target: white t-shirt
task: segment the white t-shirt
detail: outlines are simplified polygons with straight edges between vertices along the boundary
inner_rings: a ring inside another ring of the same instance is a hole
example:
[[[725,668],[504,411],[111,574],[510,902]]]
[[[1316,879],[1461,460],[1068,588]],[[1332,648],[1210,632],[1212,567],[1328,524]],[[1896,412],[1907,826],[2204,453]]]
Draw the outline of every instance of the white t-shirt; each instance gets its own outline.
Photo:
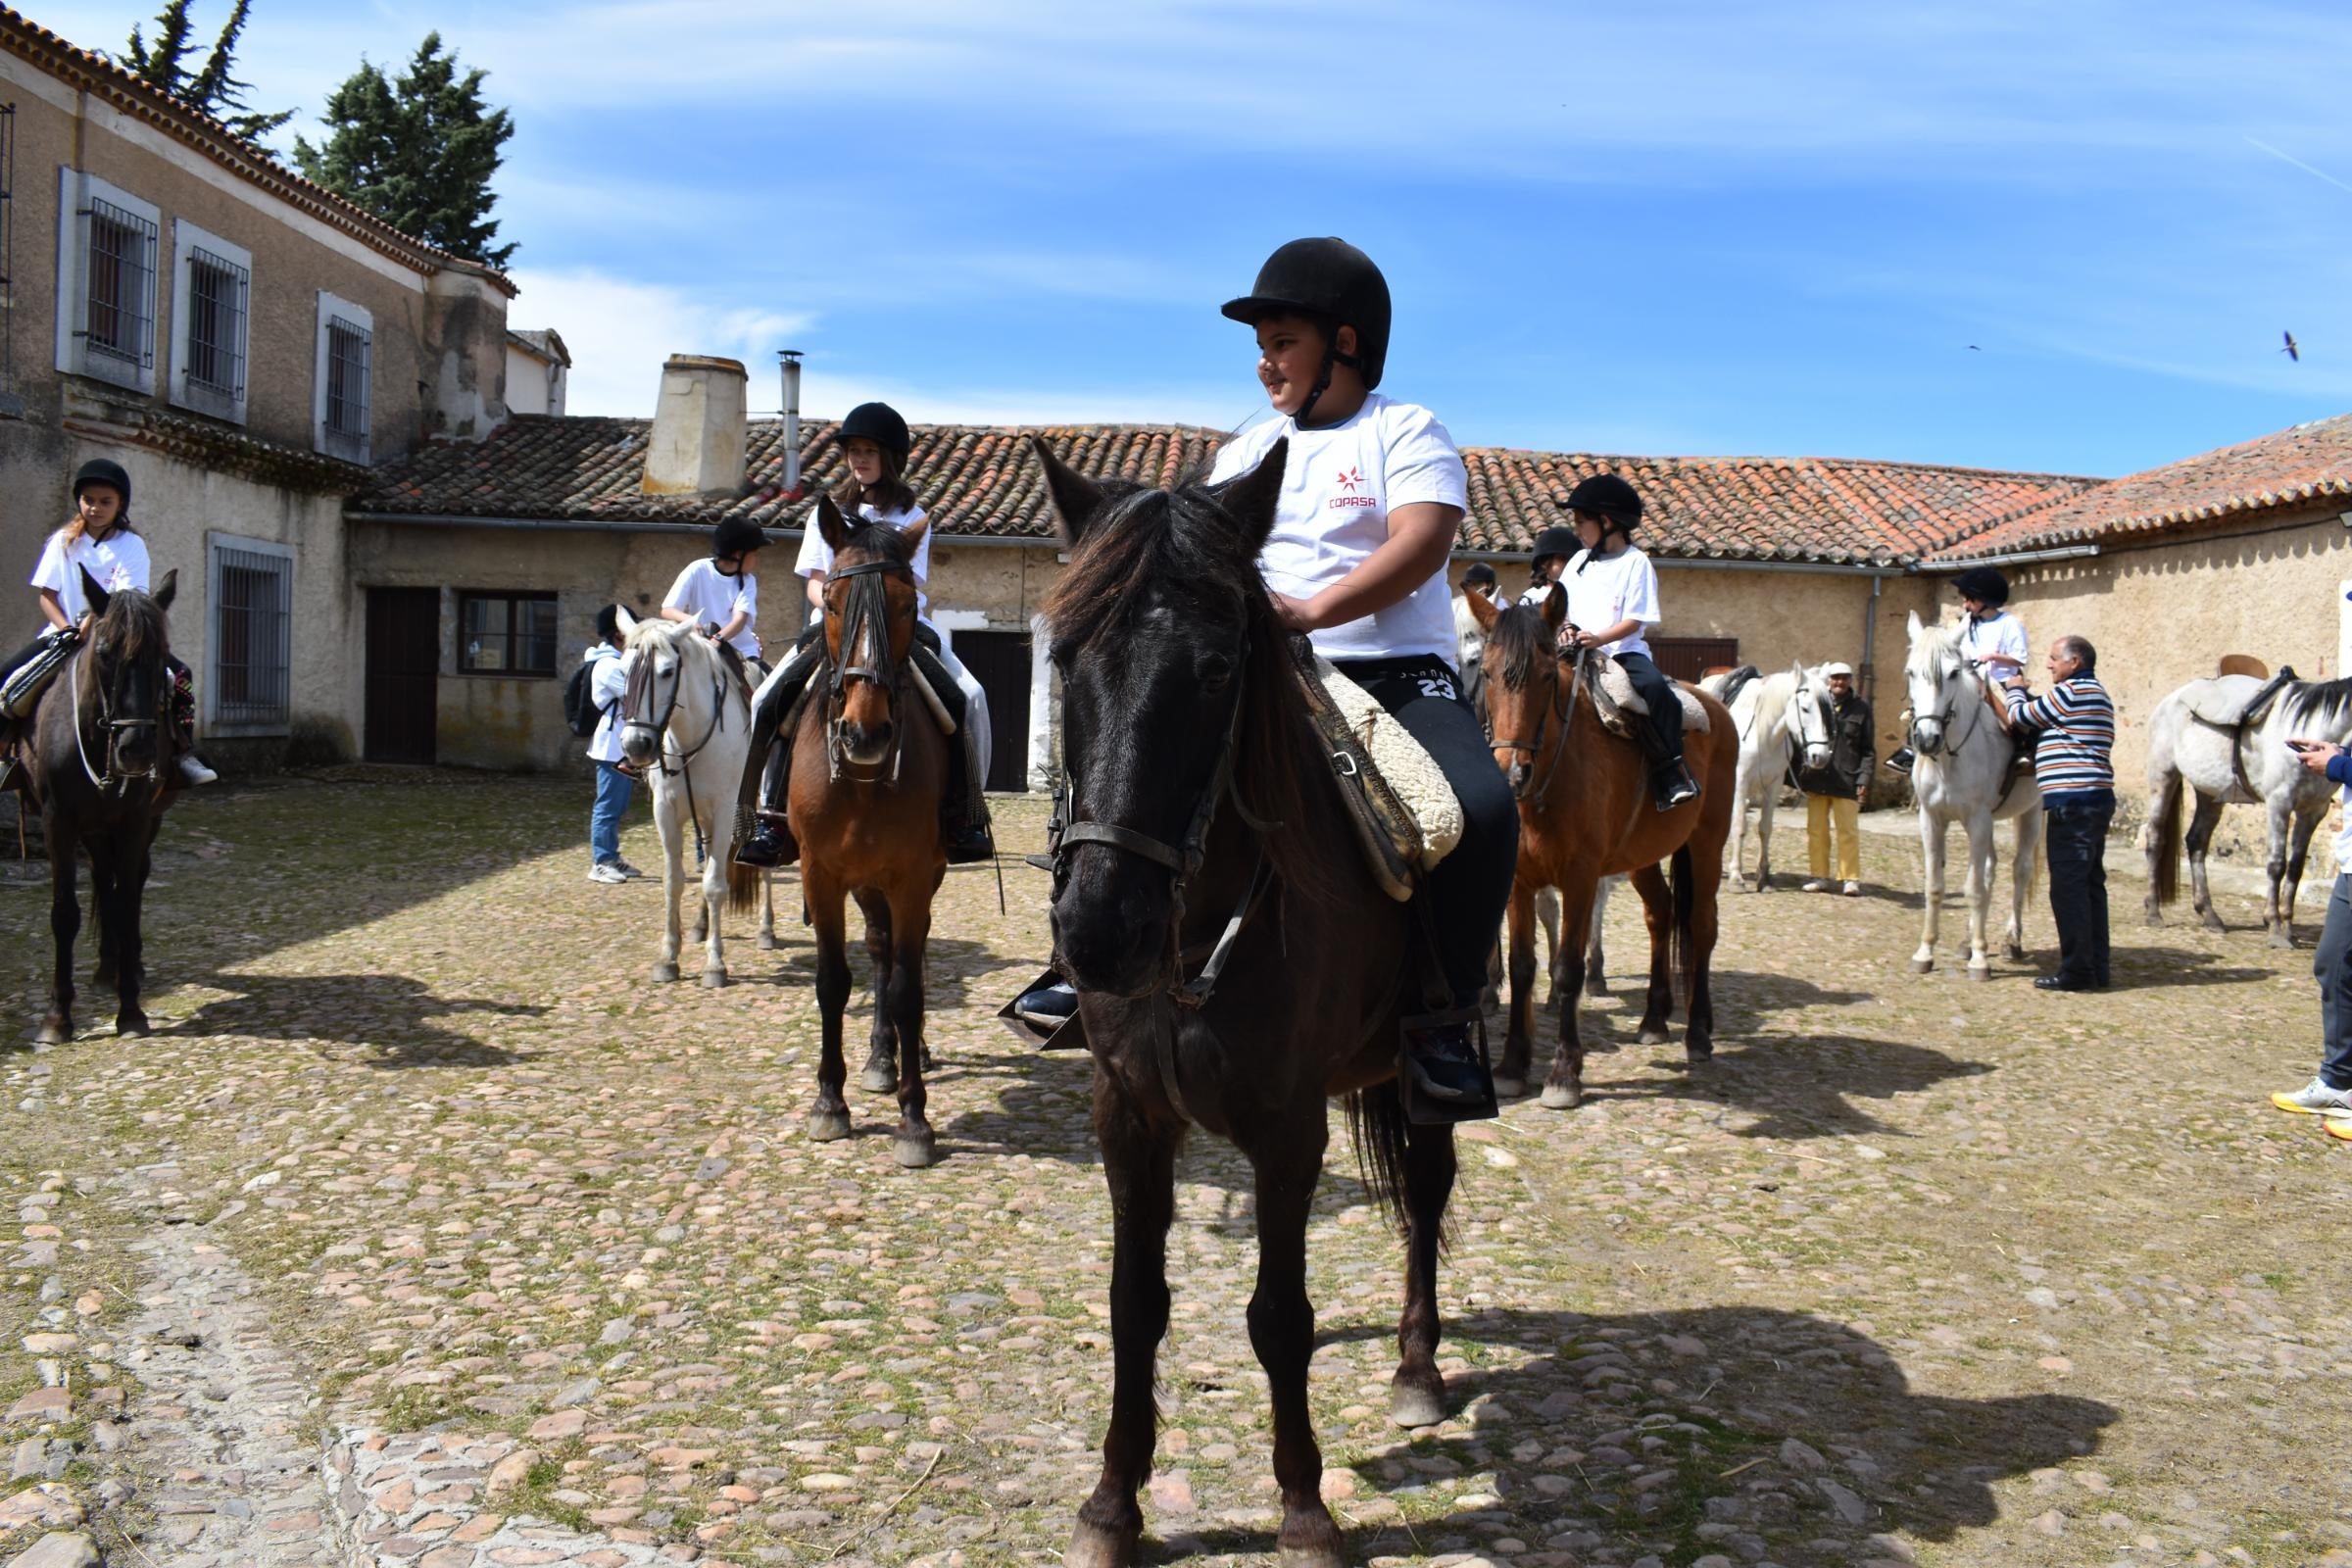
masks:
[[[595,760],[618,764],[623,759],[620,737],[622,700],[625,694],[628,671],[628,658],[607,642],[589,646],[582,658],[593,664],[589,677],[589,693],[591,702],[604,712],[587,748],[586,755]]]
[[[663,601],[663,608],[690,612],[696,623],[723,627],[739,610],[747,616],[743,629],[728,640],[746,659],[759,660],[762,650],[757,630],[757,574],[729,575],[720,572],[711,559],[706,558],[693,562],[681,571]]]
[[[835,555],[819,529],[812,525],[807,529],[794,570],[805,579],[817,571],[831,572]],[[918,595],[918,618],[928,619],[927,582],[932,534],[927,529],[917,544],[911,564]],[[909,510],[885,513],[868,502],[858,508],[862,520],[904,529],[923,519],[927,513],[918,505]]]
[[[1988,673],[1996,680],[2021,672],[2031,653],[2026,630],[2017,615],[2004,610],[1988,619],[1966,618],[1961,641],[1963,657],[1988,665]]]
[[[68,546],[62,529],[50,535],[29,583],[36,588],[56,592],[71,621],[78,621],[87,611],[80,578],[83,569],[107,592],[130,589],[144,592],[149,589],[150,564],[145,542],[135,533],[119,527],[107,540],[98,543],[85,532]]]
[[[1645,633],[1663,620],[1656,572],[1647,556],[1638,548],[1629,546],[1613,557],[1603,558],[1582,550],[1567,564],[1558,584],[1567,594],[1567,623],[1596,633],[1631,618],[1639,623],[1631,635],[1603,645],[1604,652],[1650,655]],[[1549,588],[1530,589],[1527,602],[1541,605]]]
[[[1421,502],[1466,507],[1466,469],[1450,435],[1428,410],[1373,393],[1351,418],[1336,426],[1302,429],[1290,417],[1270,418],[1236,434],[1220,448],[1210,473],[1211,483],[1231,479],[1253,469],[1277,439],[1290,442],[1275,524],[1258,563],[1271,589],[1303,600],[1344,578],[1388,540],[1391,510]],[[1312,633],[1317,651],[1336,661],[1434,657],[1452,666],[1457,658],[1446,575],[1442,568],[1399,603],[1351,622]]]

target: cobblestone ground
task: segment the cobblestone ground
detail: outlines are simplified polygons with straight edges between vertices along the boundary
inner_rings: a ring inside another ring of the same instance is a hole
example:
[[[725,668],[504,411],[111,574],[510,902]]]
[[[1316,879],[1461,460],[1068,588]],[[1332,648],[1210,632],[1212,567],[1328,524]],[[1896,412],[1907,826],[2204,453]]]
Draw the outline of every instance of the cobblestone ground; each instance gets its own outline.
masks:
[[[1053,1563],[1092,1475],[1106,1403],[1107,1206],[1091,1152],[1084,1060],[1023,1050],[988,1014],[1047,949],[1040,874],[1012,865],[1006,916],[985,872],[952,874],[932,950],[933,1104],[945,1162],[917,1173],[892,1162],[887,1099],[858,1098],[857,1138],[814,1146],[801,1135],[816,1036],[809,947],[796,926],[776,954],[732,945],[733,989],[652,985],[659,889],[585,882],[585,790],[555,782],[353,771],[325,780],[207,795],[168,821],[149,924],[156,1038],[26,1048],[49,952],[42,891],[0,886],[0,979],[14,1006],[0,1165],[23,1234],[0,1257],[0,1396],[14,1479],[0,1508],[0,1556],[51,1530],[87,1530],[110,1561],[493,1563]],[[2347,1233],[2352,1148],[2263,1102],[2311,1073],[2316,1011],[2304,956],[2178,926],[2147,932],[2120,883],[2118,991],[2104,998],[2039,996],[2012,964],[1989,986],[1905,972],[1917,930],[1915,848],[1872,838],[1869,898],[1734,898],[1715,963],[1722,1054],[1698,1075],[1637,1044],[1618,1002],[1593,1004],[1592,1102],[1566,1115],[1524,1102],[1469,1134],[1444,1294],[1452,1421],[1411,1437],[1385,1421],[1399,1263],[1337,1136],[1310,1246],[1320,1340],[1311,1388],[1331,1496],[1359,1559],[1386,1565],[2352,1563]],[[1162,1468],[1148,1500],[1153,1561],[1258,1562],[1274,1522],[1263,1392],[1242,1320],[1254,1256],[1246,1173],[1223,1146],[1199,1141],[1182,1164]],[[1630,899],[1612,930],[1618,984],[1642,964]],[[1043,809],[1007,807],[1007,844],[1035,848]],[[641,807],[626,853],[657,864]]]

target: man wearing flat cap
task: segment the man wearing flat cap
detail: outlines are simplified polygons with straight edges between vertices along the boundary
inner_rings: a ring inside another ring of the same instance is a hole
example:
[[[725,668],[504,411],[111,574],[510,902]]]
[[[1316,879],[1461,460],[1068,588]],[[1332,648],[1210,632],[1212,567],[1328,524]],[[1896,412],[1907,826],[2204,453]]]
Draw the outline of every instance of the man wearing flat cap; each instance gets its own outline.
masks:
[[[1795,767],[1795,782],[1806,797],[1811,879],[1803,885],[1806,892],[1832,891],[1832,830],[1835,826],[1836,874],[1845,896],[1860,894],[1859,804],[1875,761],[1875,729],[1871,704],[1857,692],[1851,667],[1840,661],[1823,666],[1831,758],[1821,768]]]

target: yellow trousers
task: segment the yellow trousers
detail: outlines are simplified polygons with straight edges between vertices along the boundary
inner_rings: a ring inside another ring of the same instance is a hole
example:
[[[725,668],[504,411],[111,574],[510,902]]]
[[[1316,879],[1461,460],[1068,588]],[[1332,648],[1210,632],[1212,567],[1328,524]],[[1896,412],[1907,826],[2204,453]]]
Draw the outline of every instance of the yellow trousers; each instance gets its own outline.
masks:
[[[1856,882],[1860,881],[1859,806],[1855,799],[1808,794],[1808,834],[1811,876],[1821,880],[1831,876],[1831,828],[1835,821],[1838,880]]]

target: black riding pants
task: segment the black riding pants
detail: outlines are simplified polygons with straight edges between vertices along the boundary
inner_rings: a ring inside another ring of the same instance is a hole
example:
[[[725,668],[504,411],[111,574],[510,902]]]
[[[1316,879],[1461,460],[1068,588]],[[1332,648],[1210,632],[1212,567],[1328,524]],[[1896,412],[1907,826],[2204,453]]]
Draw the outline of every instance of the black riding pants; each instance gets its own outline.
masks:
[[[1336,662],[1337,666],[1396,717],[1437,762],[1456,794],[1465,816],[1463,839],[1428,877],[1426,895],[1432,902],[1441,966],[1457,1006],[1474,1005],[1486,982],[1489,958],[1497,941],[1515,874],[1519,819],[1517,806],[1473,710],[1462,696],[1454,669],[1438,658]]]
[[[1647,706],[1653,768],[1683,760],[1684,752],[1681,705],[1670,678],[1660,671],[1646,655],[1636,652],[1620,652],[1614,657],[1627,673],[1632,685]]]
[[[2103,987],[2110,983],[2108,909],[2103,856],[2116,802],[2112,791],[2084,792],[2048,804],[2044,811],[2045,845],[2050,904],[2060,942],[2059,975],[2071,984]]]

